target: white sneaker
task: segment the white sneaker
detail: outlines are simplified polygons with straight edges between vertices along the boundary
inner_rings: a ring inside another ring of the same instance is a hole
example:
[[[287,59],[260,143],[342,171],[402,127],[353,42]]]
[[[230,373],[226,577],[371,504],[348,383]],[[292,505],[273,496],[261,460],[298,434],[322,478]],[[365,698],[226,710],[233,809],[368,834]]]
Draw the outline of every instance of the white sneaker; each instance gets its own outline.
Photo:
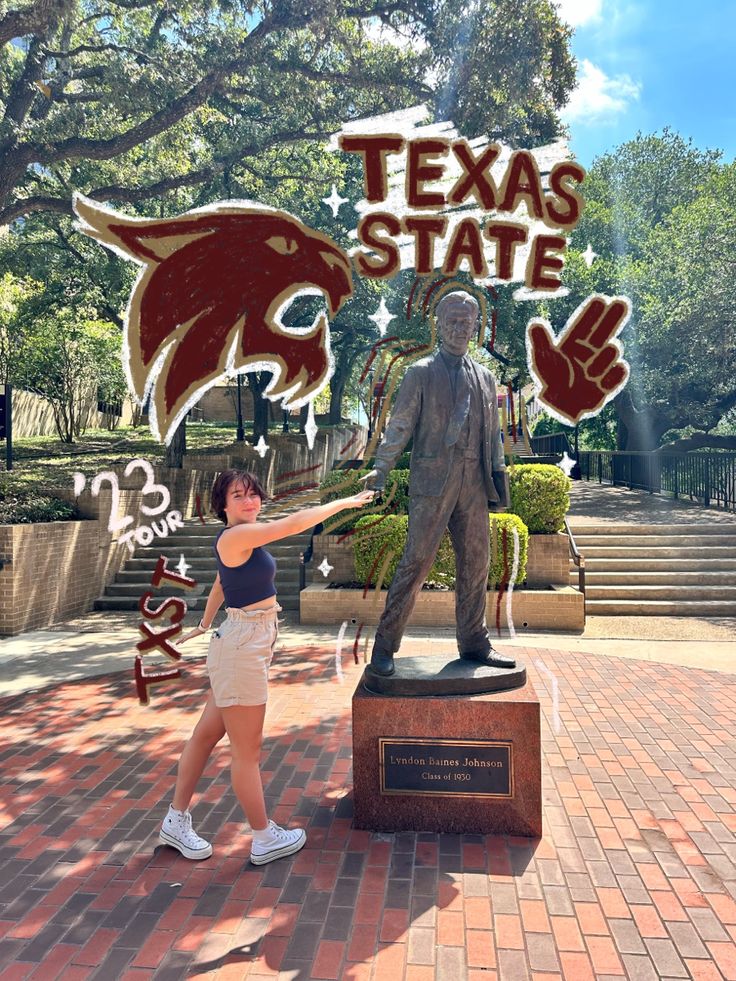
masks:
[[[306,832],[300,828],[288,830],[276,825],[273,821],[269,821],[268,828],[270,835],[269,841],[265,843],[259,842],[254,839],[251,850],[250,861],[256,865],[262,865],[283,857],[290,855],[300,850],[306,844]]]
[[[163,822],[159,837],[160,842],[179,850],[184,857],[193,860],[199,860],[209,858],[212,854],[212,845],[195,833],[192,827],[192,818],[189,811],[182,812],[174,810],[171,806]]]

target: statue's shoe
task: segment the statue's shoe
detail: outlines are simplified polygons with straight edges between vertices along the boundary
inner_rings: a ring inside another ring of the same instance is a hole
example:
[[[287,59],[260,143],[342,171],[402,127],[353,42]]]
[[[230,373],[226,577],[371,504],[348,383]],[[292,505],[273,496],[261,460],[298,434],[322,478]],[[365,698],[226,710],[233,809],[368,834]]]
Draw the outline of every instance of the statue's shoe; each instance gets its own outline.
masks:
[[[372,653],[370,664],[370,669],[375,673],[382,676],[389,676],[395,673],[395,669],[394,662],[392,653],[385,651],[374,649]]]
[[[461,652],[459,658],[490,666],[504,668],[514,668],[517,662],[512,658],[501,654],[491,648],[486,651],[482,650]]]

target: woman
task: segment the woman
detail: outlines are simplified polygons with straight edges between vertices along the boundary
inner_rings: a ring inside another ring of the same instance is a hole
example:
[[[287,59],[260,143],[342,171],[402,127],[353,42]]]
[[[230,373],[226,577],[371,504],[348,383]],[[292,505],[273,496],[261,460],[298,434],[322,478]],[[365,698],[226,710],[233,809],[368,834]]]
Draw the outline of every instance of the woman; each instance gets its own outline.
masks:
[[[275,561],[263,546],[309,529],[341,511],[364,506],[374,498],[372,490],[301,511],[273,521],[256,522],[266,493],[255,474],[229,469],[218,476],[212,487],[211,508],[226,525],[217,537],[214,548],[218,571],[199,625],[181,639],[181,643],[207,631],[222,603],[226,603],[228,617],[211,638],[207,661],[211,692],[194,732],[182,751],[173,800],[161,829],[159,840],[178,849],[185,857],[195,860],[209,858],[213,847],[194,832],[188,806],[198,780],[216,743],[228,732],[232,752],[231,775],[233,789],[245,813],[253,833],[250,861],[258,866],[298,851],[307,842],[304,829],[283,829],[267,818],[259,766],[267,693],[267,675],[277,635],[278,607],[274,583]]]

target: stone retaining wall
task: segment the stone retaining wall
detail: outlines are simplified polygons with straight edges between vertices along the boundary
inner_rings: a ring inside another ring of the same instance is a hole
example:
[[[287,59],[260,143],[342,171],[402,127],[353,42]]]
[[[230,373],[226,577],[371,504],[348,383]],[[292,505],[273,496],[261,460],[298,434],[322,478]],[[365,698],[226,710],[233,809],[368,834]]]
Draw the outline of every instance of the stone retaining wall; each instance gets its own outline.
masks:
[[[204,469],[214,478],[214,473],[230,468],[246,469],[256,473],[270,496],[283,494],[294,488],[320,483],[340,460],[351,459],[366,443],[366,430],[362,427],[347,425],[319,430],[316,435],[313,450],[309,449],[305,435],[274,433],[269,434],[267,442],[269,449],[263,458],[251,444],[244,444],[242,452],[214,455],[187,454],[183,464],[186,471]],[[203,504],[209,500],[209,486],[203,489]],[[162,469],[162,473],[181,474],[181,472]]]
[[[45,435],[57,437],[52,407],[48,400],[35,393],[20,389],[14,389],[12,394],[13,406],[13,435],[14,439]],[[96,399],[91,397],[86,402],[83,410],[82,421],[83,428],[105,428],[109,424],[107,414],[98,411]],[[122,417],[117,417],[117,425],[128,425],[132,419],[133,407],[131,400],[127,397],[122,404]]]
[[[104,523],[93,520],[12,525],[0,525],[0,556],[4,564],[0,574],[0,635],[7,636],[45,627],[53,623],[88,611],[121,566],[128,551],[113,543]]]
[[[88,487],[75,500],[73,486],[43,488],[49,494],[75,503],[83,516],[91,520],[0,526],[0,559],[5,564],[0,573],[0,635],[11,635],[44,627],[90,610],[130,556],[126,545],[119,542],[121,531],[109,531],[113,494],[110,484],[104,481],[98,495],[93,497]],[[210,486],[216,472],[231,466],[256,471],[271,495],[322,480],[356,432],[354,427],[347,426],[318,432],[311,454],[304,436],[275,434],[269,438],[272,445],[264,460],[249,446],[244,447],[244,457],[230,455],[189,457],[183,470],[154,466],[155,482],[167,487],[172,498],[167,511],[178,510],[186,519],[197,515],[196,499],[199,494],[203,515],[208,516]],[[160,498],[142,496],[143,473],[139,471],[124,479],[121,469],[117,519],[130,514],[135,520],[122,531],[127,531],[163,518],[165,512],[152,519],[140,513],[141,503],[156,504]],[[363,430],[342,457],[351,456]],[[284,475],[309,467],[309,472],[290,477]]]
[[[584,627],[584,597],[580,592],[567,586],[540,590],[514,590],[512,600],[512,619],[516,631],[533,630],[582,631]],[[300,623],[305,624],[339,624],[345,621],[373,625],[377,624],[385,605],[386,592],[369,589],[364,599],[362,590],[328,589],[327,585],[315,582],[300,593]],[[442,626],[452,627],[455,622],[455,591],[423,590],[419,595],[408,626],[421,629]],[[488,592],[486,618],[489,625],[496,625],[497,592]],[[501,599],[501,627],[508,626],[506,616],[506,598]]]
[[[570,565],[568,537],[564,532],[550,535],[542,534],[532,534],[529,536],[526,583],[530,586],[558,585],[568,587]]]

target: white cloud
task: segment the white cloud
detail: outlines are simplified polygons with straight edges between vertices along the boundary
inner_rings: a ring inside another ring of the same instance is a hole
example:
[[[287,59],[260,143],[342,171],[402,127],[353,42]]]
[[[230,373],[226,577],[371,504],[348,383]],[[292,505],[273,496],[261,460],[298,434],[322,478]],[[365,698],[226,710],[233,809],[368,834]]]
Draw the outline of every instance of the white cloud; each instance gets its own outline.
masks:
[[[557,6],[560,17],[572,27],[577,27],[600,18],[603,0],[558,0]]]
[[[583,124],[609,121],[614,117],[623,113],[631,102],[638,100],[641,92],[641,83],[634,81],[627,73],[609,77],[604,71],[587,59],[583,59],[580,64],[577,85],[561,115],[565,122]]]

